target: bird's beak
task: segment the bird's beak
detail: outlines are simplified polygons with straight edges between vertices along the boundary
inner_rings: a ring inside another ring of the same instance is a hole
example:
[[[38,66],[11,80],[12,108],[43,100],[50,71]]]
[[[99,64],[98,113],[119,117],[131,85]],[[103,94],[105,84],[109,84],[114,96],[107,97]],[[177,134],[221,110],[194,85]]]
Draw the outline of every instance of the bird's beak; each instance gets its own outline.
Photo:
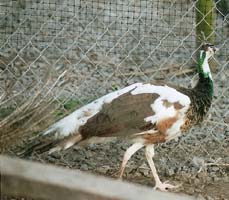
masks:
[[[213,49],[214,53],[218,51],[220,49],[215,47]]]

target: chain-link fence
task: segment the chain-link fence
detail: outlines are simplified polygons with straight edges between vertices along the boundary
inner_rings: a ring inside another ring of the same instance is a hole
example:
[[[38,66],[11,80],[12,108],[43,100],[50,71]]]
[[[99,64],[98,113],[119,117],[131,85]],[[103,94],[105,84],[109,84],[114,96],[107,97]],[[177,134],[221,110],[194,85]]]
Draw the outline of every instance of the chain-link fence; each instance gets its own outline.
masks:
[[[162,80],[189,87],[191,80],[195,73],[195,67],[196,63],[195,54],[197,50],[196,39],[196,1],[186,0],[163,1],[155,0],[130,0],[126,1],[96,0],[35,0],[1,0],[0,5],[0,119],[0,127],[7,126],[9,130],[2,133],[2,141],[12,141],[16,134],[21,135],[40,131],[69,112],[93,100],[98,97],[116,89],[138,81]],[[229,161],[228,153],[229,93],[229,86],[228,82],[229,70],[228,66],[229,58],[229,3],[225,0],[215,0],[212,9],[214,16],[214,29],[215,45],[219,47],[219,51],[215,57],[216,66],[213,72],[215,94],[210,113],[201,128],[196,126],[185,136],[179,139],[179,143],[172,141],[167,150],[164,146],[158,148],[167,159],[158,161],[162,165],[174,168],[174,166],[181,168],[186,165],[188,170],[190,165],[202,167],[210,163],[218,168],[220,176],[224,176],[222,172]]]

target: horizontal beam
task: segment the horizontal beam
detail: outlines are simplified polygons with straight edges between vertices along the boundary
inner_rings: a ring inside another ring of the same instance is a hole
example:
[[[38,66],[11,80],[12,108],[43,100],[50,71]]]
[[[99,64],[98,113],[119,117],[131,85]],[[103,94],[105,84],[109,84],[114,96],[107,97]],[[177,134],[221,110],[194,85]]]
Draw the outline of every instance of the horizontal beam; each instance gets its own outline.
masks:
[[[150,200],[154,199],[161,200],[190,200],[195,198],[187,196],[168,193],[164,193],[142,186],[128,183],[118,180],[97,176],[76,170],[71,170],[59,167],[27,161],[16,158],[11,158],[6,156],[0,155],[1,188],[4,195],[18,195],[26,197],[39,198],[53,200],[71,200],[75,199],[80,200],[119,200],[123,199],[128,200],[140,200],[138,199]]]

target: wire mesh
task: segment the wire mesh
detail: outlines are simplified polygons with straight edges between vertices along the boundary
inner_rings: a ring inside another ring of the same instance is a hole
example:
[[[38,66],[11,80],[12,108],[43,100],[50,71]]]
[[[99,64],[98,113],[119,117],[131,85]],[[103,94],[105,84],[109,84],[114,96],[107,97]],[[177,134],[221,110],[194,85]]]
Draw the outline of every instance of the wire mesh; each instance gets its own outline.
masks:
[[[190,87],[190,83],[195,71],[196,60],[194,55],[197,50],[196,39],[196,1],[184,0],[163,1],[155,0],[143,0],[139,1],[129,0],[123,1],[117,0],[113,1],[109,0],[48,0],[22,0],[18,1],[12,0],[3,0],[0,4],[0,113],[1,124],[7,119],[31,97],[37,93],[42,86],[43,89],[39,98],[39,102],[48,100],[59,107],[51,113],[51,120],[47,125],[75,109],[109,92],[135,82],[140,81],[162,80]],[[228,64],[229,32],[229,6],[227,0],[216,0],[212,9],[215,16],[214,29],[215,43],[220,49],[215,57],[216,67],[213,73],[215,84],[215,91],[213,104],[210,113],[201,128],[195,127],[177,142],[172,142],[166,151],[162,145],[160,149],[168,159],[168,166],[182,166],[188,163],[192,163],[194,158],[201,157],[207,162],[213,162],[228,163],[228,142],[229,104],[228,100],[229,92],[228,78],[229,74]],[[42,129],[27,122],[28,131],[36,131]],[[48,74],[47,82],[45,81]]]

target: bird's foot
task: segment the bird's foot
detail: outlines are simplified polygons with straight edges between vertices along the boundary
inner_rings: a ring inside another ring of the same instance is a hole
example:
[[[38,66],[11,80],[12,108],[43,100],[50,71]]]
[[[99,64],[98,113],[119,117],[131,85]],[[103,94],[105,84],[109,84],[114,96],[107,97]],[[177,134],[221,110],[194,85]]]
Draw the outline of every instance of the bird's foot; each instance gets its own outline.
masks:
[[[48,152],[48,154],[51,154],[57,151],[61,151],[62,149],[62,147],[58,146],[51,148]]]
[[[168,183],[170,181],[165,181],[163,184],[162,182],[156,183],[156,184],[154,188],[154,189],[158,189],[162,191],[168,191],[170,189],[175,189],[181,186],[183,184],[176,185],[172,185]]]
[[[122,180],[123,174],[120,168],[119,170],[114,172],[114,173],[111,174],[111,176]]]

